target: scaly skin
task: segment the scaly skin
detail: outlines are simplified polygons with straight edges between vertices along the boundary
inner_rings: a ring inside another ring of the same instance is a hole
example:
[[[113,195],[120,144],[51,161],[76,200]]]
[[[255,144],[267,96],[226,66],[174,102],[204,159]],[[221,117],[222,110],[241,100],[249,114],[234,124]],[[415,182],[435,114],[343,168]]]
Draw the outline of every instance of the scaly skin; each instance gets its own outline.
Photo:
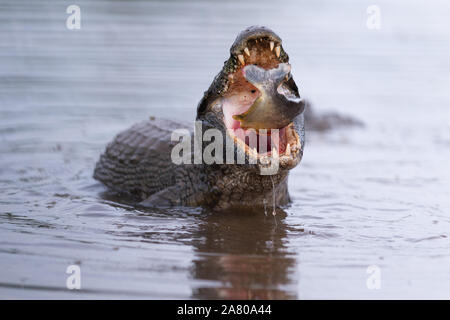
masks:
[[[260,175],[261,164],[248,164],[250,155],[246,153],[246,164],[186,164],[176,165],[171,160],[171,151],[176,142],[171,142],[171,135],[174,129],[187,128],[186,125],[172,121],[159,119],[144,121],[119,134],[106,148],[95,168],[94,178],[102,182],[111,189],[135,195],[142,200],[141,205],[150,206],[204,206],[219,210],[238,208],[251,209],[263,207],[265,203],[272,204],[272,197],[275,192],[277,205],[286,205],[289,201],[287,182],[289,170],[299,163],[303,155],[304,139],[304,121],[302,113],[293,120],[293,124],[300,141],[299,149],[291,159],[280,159],[280,169],[276,175]],[[240,68],[238,56],[244,49],[248,41],[273,42],[280,47],[278,61],[282,63],[288,63],[289,59],[281,46],[281,39],[269,29],[262,27],[250,27],[238,36],[230,50],[231,56],[226,62],[222,70],[215,78],[209,89],[205,93],[197,108],[197,121],[202,121],[203,131],[209,128],[219,129],[223,133],[224,145],[227,132],[223,119],[222,103],[230,84],[229,75]],[[288,83],[297,90],[291,76]],[[235,144],[234,148],[235,154],[239,147]]]

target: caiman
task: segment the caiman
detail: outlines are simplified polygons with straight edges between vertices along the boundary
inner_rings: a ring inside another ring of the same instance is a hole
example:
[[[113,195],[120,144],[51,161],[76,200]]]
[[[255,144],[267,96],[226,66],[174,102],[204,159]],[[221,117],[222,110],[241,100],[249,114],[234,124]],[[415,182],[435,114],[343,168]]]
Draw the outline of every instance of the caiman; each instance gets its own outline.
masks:
[[[172,133],[177,129],[186,128],[185,124],[163,119],[151,119],[137,124],[119,134],[106,148],[95,168],[94,177],[110,188],[118,192],[130,194],[138,198],[141,206],[202,206],[220,210],[264,207],[266,203],[270,205],[274,199],[277,206],[283,206],[290,202],[287,183],[289,171],[300,163],[304,150],[304,100],[300,98],[297,86],[292,76],[288,55],[283,48],[281,38],[267,27],[253,26],[240,32],[230,49],[230,56],[198,104],[196,119],[200,125],[200,135],[212,128],[219,130],[223,135],[223,142],[232,141],[233,160],[238,154],[245,155],[245,164],[230,163],[224,160],[209,164],[204,162],[175,164],[171,157],[173,147],[180,141],[171,141]],[[278,161],[278,170],[272,174],[262,174],[262,170],[274,160]],[[248,132],[256,136],[257,146],[249,144]],[[205,148],[207,142],[202,142],[200,148]],[[272,138],[277,135],[277,142]]]

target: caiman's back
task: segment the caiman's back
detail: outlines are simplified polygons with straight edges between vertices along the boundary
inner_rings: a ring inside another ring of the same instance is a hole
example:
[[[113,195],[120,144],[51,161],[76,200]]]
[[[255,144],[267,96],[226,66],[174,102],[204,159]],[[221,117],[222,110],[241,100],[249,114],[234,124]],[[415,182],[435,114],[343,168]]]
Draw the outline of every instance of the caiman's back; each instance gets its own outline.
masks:
[[[174,129],[182,128],[182,124],[170,120],[160,119],[154,119],[141,122],[122,132],[109,144],[97,163],[94,173],[94,178],[100,181],[110,188],[119,192],[124,192],[141,197],[143,200],[156,193],[175,185],[176,181],[176,176],[175,166],[170,158],[172,148],[174,144],[171,140],[171,134]]]

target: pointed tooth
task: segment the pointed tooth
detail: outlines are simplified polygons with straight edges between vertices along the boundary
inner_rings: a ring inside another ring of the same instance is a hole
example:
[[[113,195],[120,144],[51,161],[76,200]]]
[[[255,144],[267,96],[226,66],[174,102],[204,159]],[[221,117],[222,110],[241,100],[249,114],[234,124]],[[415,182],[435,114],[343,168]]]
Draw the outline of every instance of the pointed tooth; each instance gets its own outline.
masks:
[[[275,52],[277,57],[281,57],[280,56],[281,49],[280,46],[278,46],[275,48]]]
[[[257,147],[253,148],[253,152],[255,157],[259,156],[258,155],[258,153],[256,148]]]
[[[288,143],[286,148],[285,155],[290,156],[291,152],[291,147],[289,143]]]
[[[250,56],[250,53],[248,47],[246,47],[245,46],[244,51],[247,56]]]
[[[238,55],[238,58],[242,65],[246,65],[245,64],[244,56],[242,55]]]
[[[272,153],[272,157],[274,158],[278,158],[278,152],[276,148],[274,147],[273,146]]]
[[[272,41],[270,41],[270,50],[273,51],[274,47],[274,42]]]

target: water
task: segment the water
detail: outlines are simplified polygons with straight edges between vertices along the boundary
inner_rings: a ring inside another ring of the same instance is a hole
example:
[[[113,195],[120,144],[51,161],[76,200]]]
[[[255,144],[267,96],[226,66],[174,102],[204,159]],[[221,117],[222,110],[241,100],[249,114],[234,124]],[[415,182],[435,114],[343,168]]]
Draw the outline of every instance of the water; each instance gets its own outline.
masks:
[[[197,1],[189,3],[174,1],[76,1],[81,8],[82,24],[79,32],[65,29],[67,1],[22,1],[4,0],[0,2],[0,272],[0,298],[268,298],[297,299],[326,298],[450,298],[450,202],[449,198],[450,120],[450,46],[449,3],[445,1],[378,1],[383,20],[379,31],[366,28],[367,1],[229,1],[225,2]],[[291,172],[289,184],[293,205],[271,216],[271,201],[267,202],[268,214],[214,214],[198,208],[151,211],[130,207],[107,195],[103,186],[92,179],[94,165],[106,144],[120,131],[149,116],[193,119],[197,103],[227,57],[229,47],[240,29],[253,24],[269,25],[283,38],[301,94],[310,99],[319,111],[338,111],[364,121],[365,128],[346,128],[323,133],[307,133],[308,142],[302,163]],[[80,265],[82,291],[66,290],[67,266]],[[381,289],[369,290],[367,269],[370,265],[379,267]]]

